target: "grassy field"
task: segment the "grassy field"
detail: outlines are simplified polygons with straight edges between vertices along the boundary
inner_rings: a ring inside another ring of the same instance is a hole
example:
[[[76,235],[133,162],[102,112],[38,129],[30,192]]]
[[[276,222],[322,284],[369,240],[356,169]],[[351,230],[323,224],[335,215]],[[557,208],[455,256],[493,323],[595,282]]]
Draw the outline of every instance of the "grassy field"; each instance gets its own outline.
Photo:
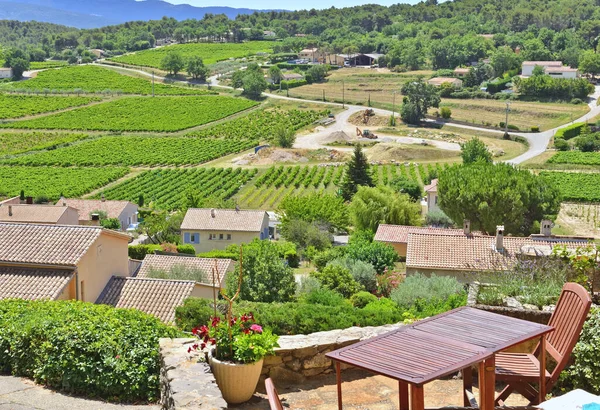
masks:
[[[68,108],[81,106],[96,102],[101,101],[101,98],[93,97],[48,96],[14,95],[4,94],[0,94],[0,119],[16,118],[34,115],[42,113],[57,111]]]
[[[152,95],[152,84],[149,78],[141,78],[119,73],[113,70],[93,65],[84,65],[82,66],[70,66],[58,69],[52,69],[39,72],[36,77],[28,80],[0,85],[0,89],[27,91],[35,91],[47,93],[53,92],[72,93],[78,92],[83,93],[102,93]],[[185,87],[155,83],[154,92],[158,95],[174,95],[205,94],[209,92],[205,89]]]
[[[166,97],[128,97],[88,107],[73,110],[34,119],[2,124],[3,128],[36,129],[92,130],[111,131],[144,131],[167,132],[177,131],[212,122],[257,105],[256,102],[241,98],[210,96]]]
[[[171,51],[175,51],[179,53],[186,59],[193,56],[198,56],[202,58],[205,64],[213,64],[219,61],[226,60],[230,58],[240,58],[254,55],[260,52],[270,53],[272,50],[273,43],[266,41],[252,41],[243,43],[194,43],[180,44],[146,50],[109,59],[115,62],[133,65],[160,68],[161,62],[165,55]]]
[[[53,68],[57,68],[67,66],[67,61],[57,60],[56,61],[50,60],[51,61],[35,62],[30,62],[30,70],[37,70]]]

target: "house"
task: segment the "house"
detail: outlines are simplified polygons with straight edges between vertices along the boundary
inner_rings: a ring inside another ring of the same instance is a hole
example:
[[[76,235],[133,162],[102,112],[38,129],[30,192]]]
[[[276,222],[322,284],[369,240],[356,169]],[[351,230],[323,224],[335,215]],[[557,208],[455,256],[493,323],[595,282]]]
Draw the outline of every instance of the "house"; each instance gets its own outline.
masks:
[[[58,207],[49,205],[3,204],[0,207],[0,222],[25,223],[63,225],[78,225],[78,213],[76,209],[68,206],[62,207]]]
[[[438,203],[439,197],[437,191],[438,179],[433,179],[430,184],[424,186],[424,191],[427,198],[427,212],[438,211],[440,210]]]
[[[263,38],[271,39],[276,37],[276,33],[274,31],[268,30],[264,30],[263,33]]]
[[[192,208],[187,211],[181,226],[182,240],[184,244],[192,244],[198,253],[206,252],[217,249],[221,250],[232,244],[241,244],[250,242],[254,239],[269,239],[269,216],[265,211],[229,209],[204,209]]]
[[[428,83],[429,84],[438,87],[445,83],[449,83],[450,84],[456,88],[462,88],[463,82],[463,81],[457,78],[449,77],[434,77],[427,81]]]
[[[464,68],[458,67],[454,69],[454,75],[458,78],[463,78],[468,74],[470,70],[469,68]]]
[[[557,78],[574,79],[578,77],[578,70],[567,66],[563,66],[562,61],[524,61],[522,64],[522,77],[528,78],[533,75],[533,71],[537,65],[544,69],[544,73],[553,77]]]
[[[128,276],[128,243],[130,239],[128,235],[94,226],[70,226],[39,224],[0,223],[0,299],[17,297],[27,299],[73,299],[91,302],[96,300],[112,276]]]
[[[450,236],[463,234],[464,235],[482,235],[478,232],[474,233],[470,233],[470,222],[465,220],[465,227],[462,229],[440,228],[434,227],[423,227],[399,225],[380,224],[374,237],[375,241],[386,243],[392,246],[401,257],[407,257],[407,250],[409,234],[414,233],[418,233],[425,234],[429,233],[439,235],[448,235]]]
[[[284,72],[286,73],[282,73],[282,80],[286,81],[299,80],[305,79],[303,78],[305,77],[301,74],[293,72]]]
[[[88,225],[92,224],[92,219],[91,214],[97,211],[102,211],[106,213],[108,218],[115,218],[120,220],[122,230],[126,230],[130,225],[138,223],[138,206],[128,201],[106,200],[103,198],[99,200],[83,199],[66,199],[62,198],[57,202],[56,206],[66,206],[74,208],[78,210],[80,225]]]
[[[298,58],[303,60],[307,60],[312,63],[316,63],[323,59],[324,57],[324,53],[317,48],[308,48],[301,50],[298,54]]]
[[[227,275],[233,271],[235,263],[230,259],[202,258],[191,256],[161,255],[148,254],[144,259],[136,277],[141,278],[156,278],[157,275],[166,279],[177,279],[172,276],[173,269],[181,268],[192,271],[196,270],[204,273],[204,279],[201,281],[196,281],[196,286],[194,292],[195,297],[213,298],[213,288],[219,289],[225,287],[225,282]]]
[[[0,79],[5,79],[12,78],[13,76],[13,72],[12,68],[0,67]]]

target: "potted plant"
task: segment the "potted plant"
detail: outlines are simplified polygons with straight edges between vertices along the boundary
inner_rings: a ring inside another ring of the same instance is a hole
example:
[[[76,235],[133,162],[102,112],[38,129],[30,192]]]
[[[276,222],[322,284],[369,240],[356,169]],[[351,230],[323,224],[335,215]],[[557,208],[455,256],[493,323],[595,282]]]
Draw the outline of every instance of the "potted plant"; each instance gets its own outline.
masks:
[[[274,347],[278,347],[278,337],[255,322],[253,314],[249,313],[236,317],[232,314],[233,302],[239,295],[241,286],[241,257],[240,260],[240,276],[238,289],[235,295],[230,298],[221,290],[222,295],[228,302],[227,316],[223,320],[215,314],[211,319],[209,324],[195,328],[191,331],[201,340],[199,344],[195,344],[192,348],[199,348],[208,353],[208,360],[217,383],[226,401],[230,404],[238,404],[249,400],[254,393],[262,370],[263,360],[265,356],[274,354]]]

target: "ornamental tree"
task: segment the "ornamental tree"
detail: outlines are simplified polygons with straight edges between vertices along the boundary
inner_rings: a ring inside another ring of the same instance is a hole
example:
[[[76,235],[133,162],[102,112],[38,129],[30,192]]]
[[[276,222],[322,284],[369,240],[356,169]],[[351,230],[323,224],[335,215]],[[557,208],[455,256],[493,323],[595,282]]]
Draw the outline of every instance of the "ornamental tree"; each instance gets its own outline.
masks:
[[[478,138],[474,136],[474,138],[461,145],[461,155],[464,164],[471,164],[480,161],[487,163],[492,163],[492,155],[489,151],[486,145]]]
[[[409,82],[405,83],[402,87],[401,92],[404,96],[403,104],[411,103],[414,107],[414,114],[419,120],[425,118],[429,108],[432,107],[438,107],[440,102],[440,96],[439,91],[436,87],[425,82],[421,76],[417,81]],[[404,121],[404,116],[402,116],[402,117]]]
[[[357,191],[359,186],[374,186],[367,158],[363,151],[360,144],[356,144],[352,158],[348,161],[343,179],[341,185],[341,196],[347,201],[349,201]]]

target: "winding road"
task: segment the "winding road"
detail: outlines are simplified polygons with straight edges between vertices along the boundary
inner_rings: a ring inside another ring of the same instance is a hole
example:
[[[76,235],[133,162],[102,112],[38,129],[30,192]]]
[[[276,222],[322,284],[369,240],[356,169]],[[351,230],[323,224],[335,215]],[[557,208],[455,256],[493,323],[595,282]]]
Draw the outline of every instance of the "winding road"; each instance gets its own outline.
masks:
[[[528,150],[519,156],[506,161],[508,163],[519,164],[543,153],[547,148],[551,139],[559,128],[563,128],[577,122],[584,122],[600,114],[600,107],[595,102],[600,96],[600,85],[597,85],[593,94],[588,97],[589,112],[581,117],[571,122],[549,130],[535,133],[527,133],[511,132],[511,135],[518,135],[528,140]],[[295,148],[308,148],[313,149],[324,147],[318,141],[336,131],[354,132],[355,126],[349,123],[350,116],[357,112],[365,110],[364,106],[351,105],[345,104],[346,110],[336,116],[336,122],[326,128],[317,131],[311,134],[297,137]],[[446,124],[459,128],[489,133],[504,134],[503,131],[461,124],[450,121],[442,122],[431,120],[426,121],[435,123]],[[266,97],[277,99],[295,101],[308,101],[315,104],[332,105],[342,106],[343,104],[313,100],[306,100],[269,93],[263,93]],[[128,71],[152,77],[152,74],[142,70],[105,64],[99,60],[96,64]],[[208,84],[214,87],[232,89],[232,87],[220,85],[217,76],[208,77]],[[455,146],[445,146],[441,144],[452,144],[433,140],[431,144],[440,148],[455,150]],[[409,142],[408,137],[399,137],[385,134],[385,138],[393,138],[400,142]],[[393,113],[383,109],[374,109],[375,114],[389,116]],[[155,75],[155,79],[162,81],[166,78]],[[189,81],[177,81],[186,84],[195,84]]]

